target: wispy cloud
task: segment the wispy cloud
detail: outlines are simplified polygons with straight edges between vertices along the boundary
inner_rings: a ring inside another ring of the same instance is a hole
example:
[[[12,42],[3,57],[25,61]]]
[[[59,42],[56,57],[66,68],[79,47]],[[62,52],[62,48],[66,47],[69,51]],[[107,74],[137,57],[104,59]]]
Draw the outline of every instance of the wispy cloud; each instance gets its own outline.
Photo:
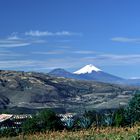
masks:
[[[36,39],[25,38],[21,38],[17,36],[9,36],[9,37],[4,39],[0,39],[0,48],[8,48],[19,47],[28,46],[32,44],[45,43],[46,41],[38,39],[34,40]]]
[[[28,60],[3,60],[5,61],[0,61],[0,68],[3,69],[13,68],[16,69],[21,67],[22,68],[27,67],[31,67],[36,65],[38,63],[36,61]]]
[[[25,32],[25,35],[28,36],[34,36],[38,37],[43,36],[70,36],[77,35],[81,35],[81,33],[75,33],[67,31],[54,32],[44,31],[34,30],[32,30],[28,32]]]
[[[55,61],[56,62],[54,58],[54,61],[50,60],[45,61],[37,60],[1,60],[0,63],[0,69],[4,69],[15,70],[20,70],[24,71],[22,70],[29,71],[41,71],[48,70],[60,67],[67,67],[67,66],[62,64],[61,66],[59,63],[59,65],[55,63],[54,64],[50,63]],[[61,61],[56,61],[59,62]]]
[[[128,79],[137,80],[135,79],[140,79],[140,77],[131,77]]]
[[[28,46],[32,44],[28,42],[23,42],[19,41],[21,42],[17,41],[11,41],[13,42],[5,41],[3,44],[3,40],[0,40],[0,47],[4,47],[5,48],[6,47],[7,48],[17,47]],[[2,41],[2,42],[1,43],[1,41]]]
[[[36,52],[32,52],[32,54],[46,55],[52,55],[63,54],[67,52],[64,50],[51,50],[53,51],[48,51],[42,52],[44,51],[40,52],[41,51]]]
[[[4,50],[0,50],[0,55],[1,59],[0,57],[1,60],[6,58],[9,59],[10,58],[11,60],[11,56],[13,58],[22,57],[20,56],[25,56],[25,54],[17,53],[10,51]]]
[[[41,39],[40,37],[50,36],[54,37],[55,36],[68,36],[81,35],[81,33],[78,33],[66,31],[54,32],[44,31],[34,30],[30,30],[30,31],[23,33],[14,32],[9,35],[7,36],[9,37],[4,38],[0,38],[0,48],[8,48],[19,47],[28,46],[34,44],[36,44],[47,43],[47,42],[46,38]]]
[[[98,55],[97,55],[93,57],[92,56],[90,57],[84,57],[84,60],[88,61],[86,62],[96,63],[102,65],[107,65],[111,66],[116,65],[129,65],[140,64],[140,55],[138,54],[121,54],[123,55],[115,54],[100,54]]]
[[[47,55],[52,55],[59,54],[57,55],[61,54],[65,54],[63,53],[68,54],[74,54],[72,55],[79,54],[86,55],[93,54],[97,54],[97,52],[91,51],[85,51],[87,50],[82,51],[78,51],[68,50],[70,47],[65,46],[67,47],[63,46],[59,48],[61,48],[60,50],[55,50],[47,51],[43,52],[45,51],[32,52],[32,54],[38,54],[45,55],[49,54]],[[60,47],[56,47],[58,48]]]
[[[94,51],[84,50],[82,51],[75,51],[72,53],[81,54],[96,54],[96,52]]]
[[[116,54],[98,54],[94,56],[82,57],[68,57],[60,59],[54,59],[48,60],[48,61],[51,66],[52,68],[52,66],[66,68],[77,68],[84,65],[92,63],[90,64],[93,64],[99,66],[113,66],[117,65],[115,66],[131,65],[140,64],[140,55],[136,54],[127,54],[129,55],[124,54],[120,55]]]
[[[112,41],[119,42],[132,43],[140,43],[140,38],[134,38],[120,37],[115,37],[111,39]]]
[[[11,35],[13,36],[9,36],[8,39],[9,40],[18,40],[22,38],[20,38],[16,35]]]
[[[28,60],[1,60],[0,63],[0,68],[3,69],[9,69],[20,70],[37,71],[44,71],[56,68],[74,69],[78,68],[82,66],[90,63],[100,67],[105,66],[119,66],[130,65],[128,66],[136,65],[140,64],[140,55],[138,54],[124,54],[120,55],[116,54],[102,54],[98,55],[85,57],[72,57],[54,58],[47,58],[44,60],[34,60],[36,59]]]

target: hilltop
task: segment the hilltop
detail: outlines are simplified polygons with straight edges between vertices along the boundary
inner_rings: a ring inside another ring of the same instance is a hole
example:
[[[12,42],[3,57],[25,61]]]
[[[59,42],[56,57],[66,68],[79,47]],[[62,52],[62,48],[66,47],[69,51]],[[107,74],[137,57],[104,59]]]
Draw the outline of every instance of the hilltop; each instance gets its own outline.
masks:
[[[9,71],[1,70],[0,73],[0,109],[3,110],[7,109],[12,110],[16,109],[16,111],[20,110],[25,109],[24,111],[32,109],[53,108],[60,111],[70,111],[74,112],[83,111],[86,109],[100,109],[117,108],[121,105],[126,105],[128,101],[133,95],[137,89],[133,87],[127,86],[122,86],[118,85],[99,82],[93,81],[78,80],[52,76],[48,74],[32,72]]]

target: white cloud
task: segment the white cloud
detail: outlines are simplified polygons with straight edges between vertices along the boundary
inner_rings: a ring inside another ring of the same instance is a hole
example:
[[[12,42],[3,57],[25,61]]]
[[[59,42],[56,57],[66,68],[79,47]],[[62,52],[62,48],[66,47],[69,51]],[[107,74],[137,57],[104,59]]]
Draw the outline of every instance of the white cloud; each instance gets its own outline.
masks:
[[[140,55],[138,54],[124,54],[120,55],[116,54],[101,54],[97,55],[93,57],[91,56],[92,57],[87,57],[83,58],[88,62],[92,62],[90,63],[94,62],[101,65],[109,65],[109,66],[113,65],[111,66],[116,65],[131,65],[140,64]]]
[[[54,58],[50,59],[50,58],[43,60],[34,60],[36,59],[30,60],[1,60],[0,63],[0,69],[9,69],[34,71],[43,71],[52,69],[57,68],[62,68],[67,69],[78,68],[87,64],[91,64],[90,63],[100,67],[105,66],[119,66],[128,65],[126,66],[139,65],[140,63],[140,55],[138,54],[125,54],[121,55],[113,54],[102,54],[98,55],[85,57],[72,57]]]
[[[137,80],[135,79],[140,79],[140,77],[131,77],[128,79]]]
[[[74,51],[74,53],[79,54],[96,54],[96,52],[94,51],[85,50],[83,51]]]
[[[65,36],[80,35],[80,33],[75,33],[67,31],[55,32],[44,31],[34,30],[36,31],[31,30],[31,31],[23,33],[14,32],[6,38],[2,39],[0,39],[0,48],[8,48],[19,47],[28,46],[34,44],[48,43],[47,42],[45,39],[41,39],[38,37],[45,36]],[[37,37],[39,38],[34,38]]]
[[[12,36],[10,37],[9,37],[5,39],[0,39],[0,48],[8,48],[19,47],[28,46],[32,44],[35,44],[46,43],[46,41],[37,39],[35,40],[26,38],[24,39],[25,38],[20,38],[16,36]]]
[[[31,45],[31,43],[25,42],[16,42],[12,41],[14,42],[8,43],[10,42],[0,43],[0,47],[9,48],[18,47],[27,46]]]
[[[28,36],[34,36],[38,37],[43,36],[67,36],[78,35],[82,35],[79,33],[75,33],[67,31],[56,32],[42,31],[36,30],[34,31],[32,30],[28,32],[25,32],[25,35]]]
[[[51,60],[45,60],[47,61],[43,60],[45,61],[37,60],[1,60],[0,63],[0,69],[4,69],[15,70],[19,70],[24,71],[22,70],[29,71],[36,71],[47,70],[55,68],[58,68],[59,66],[60,65],[60,67],[62,66],[63,68],[64,64],[63,66],[61,65],[59,64],[53,63],[55,64],[51,63],[53,61]]]
[[[101,54],[103,55],[98,55],[100,56],[114,59],[127,59],[132,58],[130,59],[135,58],[140,58],[140,54]]]
[[[32,54],[38,54],[45,55],[49,54],[47,55],[51,54],[49,55],[61,54],[65,54],[63,53],[67,54],[65,53],[70,54],[81,54],[85,55],[92,54],[98,54],[96,52],[92,51],[74,51],[66,50],[70,48],[70,47],[65,46],[67,47],[63,46],[65,47],[62,47],[62,50],[54,50],[43,52],[45,51],[36,52],[32,52]],[[60,48],[61,48],[61,47],[60,46]],[[63,50],[63,48],[64,48],[64,49]]]
[[[16,68],[28,66],[33,66],[33,62],[35,61],[27,60],[6,60],[4,61],[0,61],[0,69],[14,68],[16,69]]]
[[[18,40],[22,38],[18,38],[20,37],[15,34],[13,36],[13,34],[9,36],[8,39],[9,40]]]
[[[51,55],[64,54],[65,52],[65,50],[53,50],[51,51],[39,52],[40,51],[36,52],[32,52],[32,54],[46,55]]]
[[[126,42],[131,43],[140,43],[140,38],[134,38],[120,37],[115,37],[111,39],[112,41],[119,42],[125,42],[128,43]]]

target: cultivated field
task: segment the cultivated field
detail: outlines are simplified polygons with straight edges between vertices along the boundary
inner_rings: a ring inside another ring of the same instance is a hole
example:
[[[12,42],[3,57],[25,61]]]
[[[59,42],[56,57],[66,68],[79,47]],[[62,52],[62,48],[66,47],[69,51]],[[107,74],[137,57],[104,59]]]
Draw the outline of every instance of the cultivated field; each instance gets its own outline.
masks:
[[[122,128],[113,128],[109,127],[103,128],[91,128],[86,130],[74,131],[67,131],[65,130],[61,132],[54,132],[38,133],[31,135],[24,135],[26,136],[21,135],[16,137],[2,138],[0,139],[3,140],[140,140],[140,127],[138,126],[134,126],[136,127],[128,128],[130,127]]]

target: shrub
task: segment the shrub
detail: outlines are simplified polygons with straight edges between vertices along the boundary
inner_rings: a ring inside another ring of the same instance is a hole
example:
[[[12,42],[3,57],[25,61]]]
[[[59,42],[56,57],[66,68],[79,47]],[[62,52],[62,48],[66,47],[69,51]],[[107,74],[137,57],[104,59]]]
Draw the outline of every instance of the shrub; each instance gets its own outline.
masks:
[[[11,128],[4,128],[6,129],[1,129],[0,132],[0,137],[10,137],[18,135],[18,133],[16,133],[15,129]]]
[[[33,118],[29,118],[23,123],[22,128],[23,133],[30,134],[30,133],[34,133],[38,131],[39,131],[39,127],[38,124],[37,124],[39,119],[35,116],[31,117]]]
[[[40,113],[36,115],[31,118],[29,118],[24,124],[23,122],[22,129],[23,133],[28,133],[41,132],[45,132],[46,130],[50,131],[51,130],[59,130],[63,128],[63,127],[62,123],[60,119],[52,110],[46,109],[40,112]]]
[[[124,126],[125,124],[125,110],[122,108],[118,109],[118,110],[114,112],[113,123],[113,125],[117,127]]]
[[[38,116],[38,125],[41,130],[42,128],[42,131],[47,130],[61,130],[63,127],[62,123],[60,119],[55,113],[55,112],[49,109],[47,109],[42,111],[38,114],[37,118]]]
[[[127,108],[126,109],[126,114],[125,112],[126,119],[128,124],[132,124],[132,126],[135,122],[140,121],[140,93],[135,94],[134,96],[130,101]]]

